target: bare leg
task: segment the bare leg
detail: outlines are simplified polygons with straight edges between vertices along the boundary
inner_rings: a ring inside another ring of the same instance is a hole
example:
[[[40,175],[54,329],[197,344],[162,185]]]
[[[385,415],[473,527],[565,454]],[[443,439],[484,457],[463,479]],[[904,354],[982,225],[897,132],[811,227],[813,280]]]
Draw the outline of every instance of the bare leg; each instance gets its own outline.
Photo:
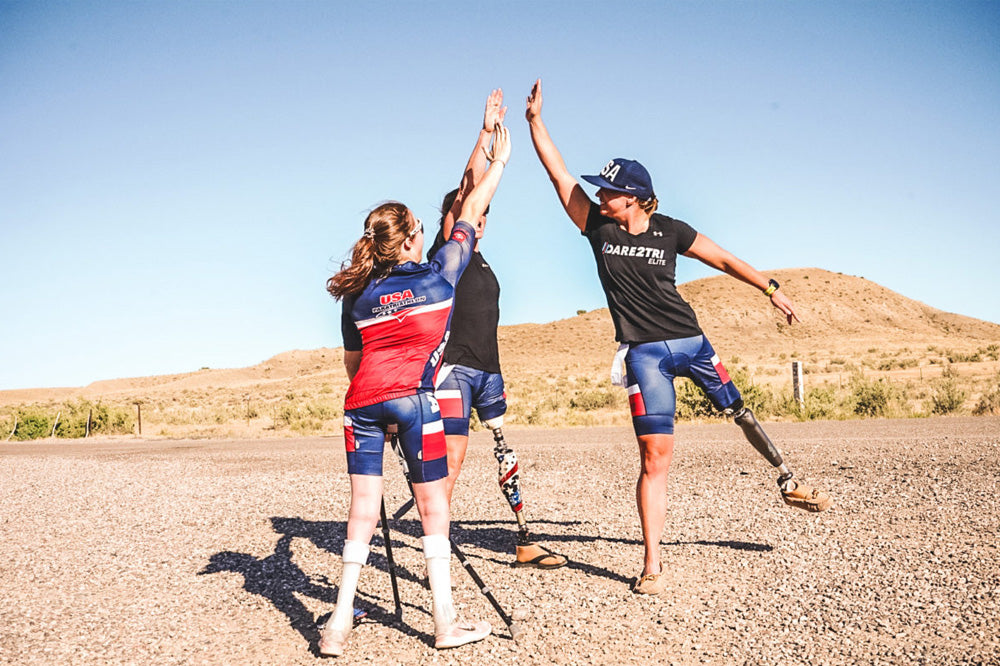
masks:
[[[638,436],[640,459],[640,473],[636,486],[636,497],[645,550],[643,575],[661,573],[660,542],[665,524],[667,496],[666,489],[668,472],[672,459],[674,443],[673,435],[655,434]]]
[[[413,484],[414,497],[420,514],[424,533],[422,543],[427,563],[428,579],[432,594],[435,629],[435,645],[438,649],[455,647],[483,639],[492,631],[488,622],[467,623],[459,621],[452,602],[450,572],[449,505],[446,478],[430,482]]]
[[[425,536],[436,535],[441,535],[447,538],[449,534],[450,513],[446,487],[447,479],[440,479],[435,481],[423,483],[413,483],[412,487],[415,501],[419,512]]]
[[[343,552],[343,566],[338,591],[337,606],[322,632],[319,647],[320,654],[337,656],[341,654],[353,626],[353,606],[360,574],[369,554],[369,543],[374,532],[378,518],[383,486],[383,478],[379,476],[350,474],[352,494],[348,520],[347,535]]]
[[[347,540],[360,542],[365,544],[369,543],[375,531],[379,517],[379,510],[383,492],[383,476],[352,474],[350,477],[352,494],[347,527]]]
[[[465,458],[468,444],[468,436],[458,435],[446,435],[448,466],[448,476],[446,482],[446,489],[448,501],[450,506],[455,485]]]

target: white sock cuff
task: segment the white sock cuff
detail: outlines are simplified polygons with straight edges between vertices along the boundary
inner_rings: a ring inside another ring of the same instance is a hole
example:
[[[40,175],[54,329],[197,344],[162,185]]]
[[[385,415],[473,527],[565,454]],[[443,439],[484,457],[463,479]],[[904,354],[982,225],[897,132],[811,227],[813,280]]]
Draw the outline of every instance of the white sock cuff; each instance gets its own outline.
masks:
[[[342,559],[344,563],[359,564],[363,566],[366,564],[370,549],[369,545],[361,542],[348,540],[345,541]]]
[[[424,554],[427,559],[442,558],[450,558],[451,550],[449,539],[443,535],[429,535],[421,538]]]

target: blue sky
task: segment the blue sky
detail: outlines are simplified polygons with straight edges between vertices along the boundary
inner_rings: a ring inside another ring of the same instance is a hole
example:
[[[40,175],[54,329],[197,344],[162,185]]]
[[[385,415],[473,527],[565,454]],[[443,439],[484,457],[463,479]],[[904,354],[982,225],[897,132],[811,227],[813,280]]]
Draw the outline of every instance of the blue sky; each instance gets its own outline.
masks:
[[[283,351],[341,345],[338,307],[323,286],[358,237],[367,209],[386,199],[400,199],[433,225],[441,195],[456,185],[492,87],[504,88],[515,147],[481,248],[502,281],[502,324],[551,321],[605,305],[588,247],[564,214],[532,149],[523,115],[524,99],[537,76],[544,81],[544,118],[572,173],[594,173],[615,155],[641,160],[650,170],[663,212],[682,219],[762,270],[807,266],[860,275],[938,308],[1000,323],[1000,2],[513,2],[481,7],[472,3],[208,2],[0,2],[0,389],[82,385],[101,379],[252,365]],[[712,274],[699,263],[682,259],[677,272],[681,282]]]

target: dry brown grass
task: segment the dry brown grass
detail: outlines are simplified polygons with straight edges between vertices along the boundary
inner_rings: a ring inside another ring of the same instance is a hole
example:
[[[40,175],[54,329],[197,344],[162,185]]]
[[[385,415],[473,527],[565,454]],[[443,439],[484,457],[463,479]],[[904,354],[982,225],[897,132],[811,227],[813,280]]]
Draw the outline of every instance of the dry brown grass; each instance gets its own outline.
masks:
[[[947,367],[966,394],[958,413],[973,413],[980,402],[1000,390],[1000,325],[937,310],[861,278],[812,268],[771,271],[795,304],[802,323],[790,326],[759,292],[723,275],[682,284],[679,291],[695,307],[701,325],[731,370],[742,368],[750,383],[772,392],[777,402],[790,400],[790,362],[803,361],[807,387],[842,394],[860,377],[887,382],[906,398],[896,415],[928,415]],[[0,392],[0,426],[10,427],[13,413],[23,404],[55,410],[67,400],[84,399],[117,405],[142,404],[143,435],[171,437],[233,437],[288,436],[339,431],[347,382],[342,363],[342,348],[288,351],[250,368],[200,371],[182,374],[98,381],[82,388],[38,389]],[[600,309],[561,321],[500,327],[499,338],[512,422],[546,426],[583,425],[620,425],[629,422],[623,394],[609,385],[608,370],[616,345],[608,310]]]

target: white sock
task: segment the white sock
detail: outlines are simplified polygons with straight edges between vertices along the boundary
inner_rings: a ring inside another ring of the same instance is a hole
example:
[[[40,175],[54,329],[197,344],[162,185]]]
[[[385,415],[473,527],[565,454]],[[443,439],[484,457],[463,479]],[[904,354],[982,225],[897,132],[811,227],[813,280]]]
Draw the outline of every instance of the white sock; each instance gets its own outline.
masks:
[[[433,614],[436,630],[442,630],[452,625],[456,620],[456,613],[453,605],[451,593],[450,562],[451,552],[450,543],[447,537],[443,535],[430,535],[421,538],[427,564],[429,584],[431,589],[433,604]]]
[[[338,593],[337,605],[328,625],[341,630],[345,630],[353,624],[354,618],[353,613],[354,609],[353,604],[361,571],[368,558],[370,549],[368,544],[347,540],[343,552],[343,568]]]

